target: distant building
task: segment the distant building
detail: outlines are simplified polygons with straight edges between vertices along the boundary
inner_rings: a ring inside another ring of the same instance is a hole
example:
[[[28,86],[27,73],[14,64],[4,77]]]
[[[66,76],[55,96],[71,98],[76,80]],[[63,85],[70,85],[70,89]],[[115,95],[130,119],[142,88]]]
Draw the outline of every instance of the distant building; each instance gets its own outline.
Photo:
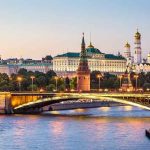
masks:
[[[12,59],[2,60],[0,64],[0,73],[5,73],[9,75],[9,76],[14,73],[16,74],[19,70],[23,68],[28,70],[29,71],[33,71],[33,72],[37,71],[45,73],[48,72],[48,71],[53,69],[52,64],[52,59],[51,61],[46,59],[45,57],[43,60],[39,60],[25,59],[20,59],[14,58],[16,59]]]
[[[19,68],[15,65],[1,64],[0,65],[0,73],[5,73],[9,75],[9,76],[14,73],[17,73],[18,69]]]
[[[144,73],[150,72],[150,63],[140,63],[141,64],[137,64],[135,67],[135,72],[137,73],[146,72]]]

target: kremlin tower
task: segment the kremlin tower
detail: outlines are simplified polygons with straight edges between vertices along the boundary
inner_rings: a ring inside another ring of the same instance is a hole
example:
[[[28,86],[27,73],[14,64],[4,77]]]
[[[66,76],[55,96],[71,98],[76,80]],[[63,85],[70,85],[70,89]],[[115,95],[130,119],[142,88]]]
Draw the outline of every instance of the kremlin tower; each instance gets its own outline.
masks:
[[[135,46],[135,50],[134,48],[135,51],[134,56],[134,63],[136,64],[140,64],[142,62],[141,49],[141,35],[138,31],[137,29],[137,31],[134,37],[135,37],[135,43],[134,41]]]
[[[81,47],[80,60],[79,65],[77,71],[77,90],[81,92],[91,91],[90,90],[90,70],[88,64],[88,62],[86,54],[85,44],[84,37],[84,32],[83,35]]]

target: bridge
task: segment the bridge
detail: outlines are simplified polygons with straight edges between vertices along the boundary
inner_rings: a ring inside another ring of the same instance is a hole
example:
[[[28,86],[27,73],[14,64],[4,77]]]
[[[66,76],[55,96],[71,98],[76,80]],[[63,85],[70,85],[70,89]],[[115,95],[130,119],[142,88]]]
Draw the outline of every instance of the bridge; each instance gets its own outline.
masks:
[[[98,100],[101,102],[108,101],[106,102],[112,101],[120,103],[134,106],[149,110],[150,110],[150,93],[141,93],[143,94],[137,93],[12,93],[6,92],[8,93],[0,93],[0,112],[7,113],[19,113],[38,112],[42,112],[44,107],[46,106],[50,106],[52,104],[59,103],[64,101],[68,101],[72,100],[75,101],[79,99],[87,99]]]

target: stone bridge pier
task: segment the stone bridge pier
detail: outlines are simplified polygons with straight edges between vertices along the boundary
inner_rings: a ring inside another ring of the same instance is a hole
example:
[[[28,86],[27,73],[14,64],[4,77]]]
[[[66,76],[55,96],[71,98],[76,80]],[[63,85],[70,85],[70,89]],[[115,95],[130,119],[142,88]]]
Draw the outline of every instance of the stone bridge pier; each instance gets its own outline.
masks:
[[[13,113],[13,109],[11,103],[11,93],[7,92],[0,92],[0,114],[9,114]]]
[[[39,99],[44,98],[48,96],[49,97],[53,96],[50,94],[46,95],[48,94],[34,93],[16,93],[4,92],[0,92],[0,114],[10,114],[14,113],[13,110],[15,109],[13,108],[23,104],[36,101]]]

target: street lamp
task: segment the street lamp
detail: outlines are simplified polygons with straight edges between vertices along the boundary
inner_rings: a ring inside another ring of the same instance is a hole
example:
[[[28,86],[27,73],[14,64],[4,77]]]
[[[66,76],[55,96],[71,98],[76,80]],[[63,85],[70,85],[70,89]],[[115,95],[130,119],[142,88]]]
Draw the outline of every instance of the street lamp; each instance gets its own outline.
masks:
[[[58,77],[56,75],[55,79],[56,83],[56,92],[58,89],[57,85],[58,83]]]
[[[17,78],[19,89],[20,93],[21,91],[21,85],[22,77],[18,76]]]
[[[101,85],[100,81],[101,77],[102,79],[102,75],[100,74],[98,74],[97,77],[99,80],[99,92],[100,90],[100,83]]]
[[[134,77],[136,80],[136,90],[137,92],[138,80],[137,82],[139,75],[135,74],[137,75],[134,75]]]
[[[120,75],[118,76],[120,83],[120,89],[121,87],[122,81],[122,77],[124,76]]]
[[[32,81],[32,93],[33,91],[33,82],[35,78],[35,76],[32,76],[30,77]]]

